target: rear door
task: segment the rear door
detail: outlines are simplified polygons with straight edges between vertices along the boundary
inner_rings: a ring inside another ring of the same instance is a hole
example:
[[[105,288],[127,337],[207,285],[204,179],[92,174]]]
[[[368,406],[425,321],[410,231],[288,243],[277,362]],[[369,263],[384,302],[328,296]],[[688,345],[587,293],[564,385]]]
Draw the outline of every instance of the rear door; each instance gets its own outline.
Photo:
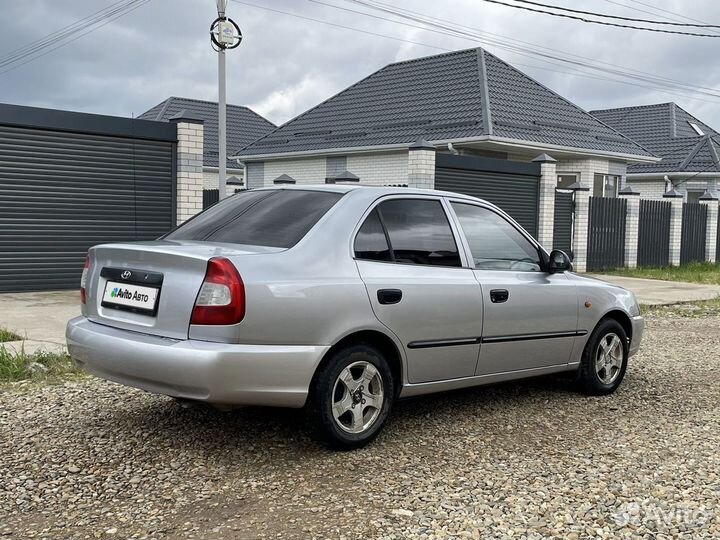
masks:
[[[577,333],[577,293],[575,287],[565,274],[549,274],[543,270],[538,247],[508,219],[492,208],[465,202],[453,201],[451,206],[457,218],[472,259],[471,263],[483,296],[484,316],[482,341],[476,374],[481,375],[539,368],[568,363]]]
[[[357,234],[354,246],[358,269],[367,289],[373,309],[378,319],[399,337],[405,348],[409,382],[417,383],[472,376],[475,371],[479,349],[479,337],[482,332],[482,296],[472,270],[463,266],[463,260],[442,199],[426,197],[392,197],[384,199],[369,212]]]

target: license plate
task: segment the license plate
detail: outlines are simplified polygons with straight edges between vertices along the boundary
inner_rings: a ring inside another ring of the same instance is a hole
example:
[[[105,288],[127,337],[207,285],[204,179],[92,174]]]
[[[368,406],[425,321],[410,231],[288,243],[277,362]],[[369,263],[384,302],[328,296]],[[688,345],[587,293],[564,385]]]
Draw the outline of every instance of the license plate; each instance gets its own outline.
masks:
[[[107,281],[102,300],[102,306],[150,314],[155,314],[157,301],[160,289],[153,287],[149,287],[111,281]]]

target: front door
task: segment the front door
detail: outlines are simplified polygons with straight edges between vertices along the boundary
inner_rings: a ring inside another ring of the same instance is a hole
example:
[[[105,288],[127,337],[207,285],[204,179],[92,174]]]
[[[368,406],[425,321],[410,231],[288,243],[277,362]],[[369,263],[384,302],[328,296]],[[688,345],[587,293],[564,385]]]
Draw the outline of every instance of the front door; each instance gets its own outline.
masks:
[[[578,309],[576,287],[565,274],[550,274],[543,271],[538,248],[510,221],[490,208],[456,201],[452,205],[471,252],[475,275],[482,293],[484,309],[484,319],[480,354],[476,374],[483,375],[568,364],[577,332]]]
[[[479,337],[482,332],[482,295],[472,269],[462,266],[460,253],[443,204],[440,199],[402,197],[383,200],[372,210],[359,230],[354,247],[359,272],[365,284],[375,314],[380,321],[398,336],[405,349],[409,382],[418,383],[473,376],[475,372],[479,349]]]

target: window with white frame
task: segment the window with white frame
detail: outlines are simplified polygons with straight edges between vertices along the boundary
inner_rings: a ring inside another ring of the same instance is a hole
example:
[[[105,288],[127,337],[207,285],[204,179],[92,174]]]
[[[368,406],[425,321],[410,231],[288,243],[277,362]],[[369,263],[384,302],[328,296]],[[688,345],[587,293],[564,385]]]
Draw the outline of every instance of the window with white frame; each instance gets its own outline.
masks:
[[[618,192],[621,179],[621,176],[617,175],[597,174],[597,172],[594,176],[593,196],[598,197],[616,198],[618,196]]]
[[[574,173],[565,173],[563,174],[559,174],[557,178],[557,189],[567,189],[573,184],[578,181],[578,174]]]

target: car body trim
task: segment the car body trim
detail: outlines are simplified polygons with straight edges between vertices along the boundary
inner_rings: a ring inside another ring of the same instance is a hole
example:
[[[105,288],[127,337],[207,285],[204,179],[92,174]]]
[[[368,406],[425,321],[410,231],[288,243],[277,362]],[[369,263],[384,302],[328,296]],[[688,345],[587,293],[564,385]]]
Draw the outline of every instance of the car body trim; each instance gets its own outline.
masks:
[[[512,335],[490,336],[481,338],[482,343],[497,343],[534,340],[560,338],[584,336],[588,333],[586,330],[579,330],[577,331],[572,331],[552,332]]]
[[[465,345],[479,343],[501,343],[505,342],[534,340],[573,337],[583,336],[588,333],[585,329],[578,331],[570,331],[530,334],[508,335],[481,337],[453,338],[429,340],[420,340],[411,342],[406,345],[410,349],[414,349]]]
[[[406,345],[410,349],[415,349],[439,347],[453,346],[473,344],[480,343],[481,338],[477,337],[470,337],[466,338],[456,338],[432,340],[420,340],[411,342]]]

